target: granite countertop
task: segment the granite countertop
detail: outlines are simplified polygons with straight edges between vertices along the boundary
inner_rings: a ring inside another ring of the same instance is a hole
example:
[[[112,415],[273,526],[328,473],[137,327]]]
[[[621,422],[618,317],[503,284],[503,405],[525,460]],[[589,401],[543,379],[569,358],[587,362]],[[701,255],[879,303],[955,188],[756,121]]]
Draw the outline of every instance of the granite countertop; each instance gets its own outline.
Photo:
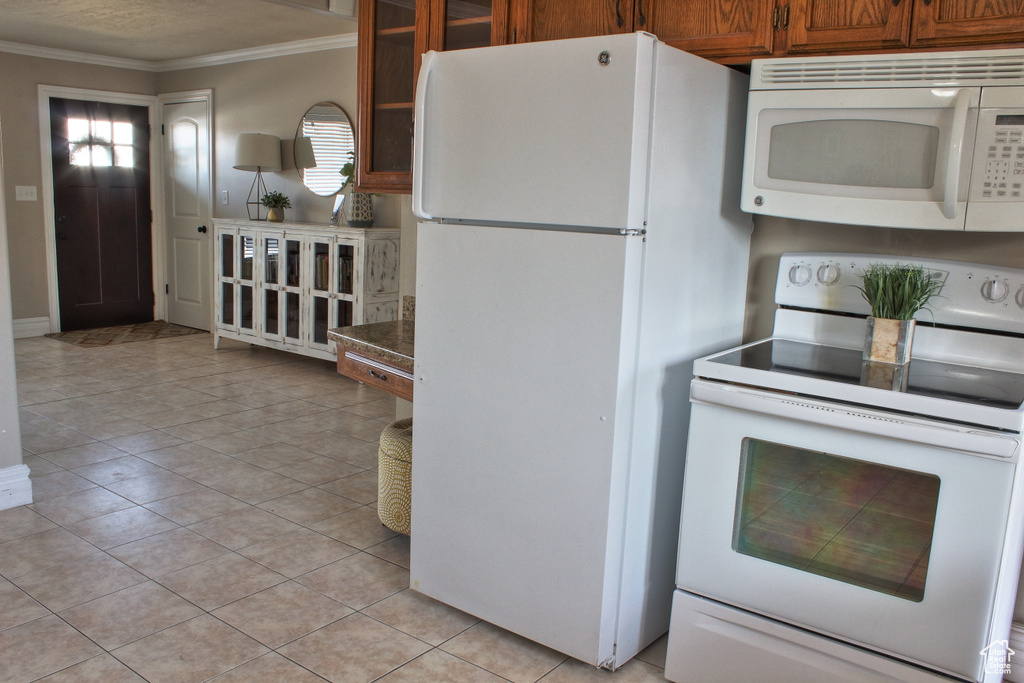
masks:
[[[412,373],[414,361],[414,320],[397,320],[393,321],[350,326],[329,330],[328,337],[338,343],[339,347],[344,346],[358,353],[360,352],[386,362],[399,369]]]

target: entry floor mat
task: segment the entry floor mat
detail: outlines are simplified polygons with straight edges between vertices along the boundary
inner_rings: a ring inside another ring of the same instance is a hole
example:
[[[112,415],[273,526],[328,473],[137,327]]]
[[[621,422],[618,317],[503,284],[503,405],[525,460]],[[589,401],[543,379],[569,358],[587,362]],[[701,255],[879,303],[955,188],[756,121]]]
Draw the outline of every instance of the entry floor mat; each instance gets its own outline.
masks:
[[[118,344],[207,333],[206,331],[174,324],[159,320],[145,323],[45,334],[46,337],[77,345],[90,347],[114,345]]]

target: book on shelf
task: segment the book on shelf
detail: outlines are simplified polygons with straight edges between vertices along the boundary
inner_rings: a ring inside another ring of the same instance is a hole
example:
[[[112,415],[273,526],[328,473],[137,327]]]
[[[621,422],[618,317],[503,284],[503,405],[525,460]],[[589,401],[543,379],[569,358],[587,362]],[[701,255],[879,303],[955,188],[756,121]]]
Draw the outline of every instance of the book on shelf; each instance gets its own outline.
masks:
[[[339,259],[339,292],[349,294],[353,293],[353,259],[351,255],[342,255]]]
[[[328,255],[325,253],[316,253],[314,256],[314,289],[324,291],[328,289],[328,283],[329,279],[328,272]]]

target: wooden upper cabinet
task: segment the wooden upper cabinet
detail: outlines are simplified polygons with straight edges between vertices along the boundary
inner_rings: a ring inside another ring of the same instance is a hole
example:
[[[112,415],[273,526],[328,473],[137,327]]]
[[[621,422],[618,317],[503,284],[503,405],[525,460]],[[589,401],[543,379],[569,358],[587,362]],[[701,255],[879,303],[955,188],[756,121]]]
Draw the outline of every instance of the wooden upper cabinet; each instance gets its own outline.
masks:
[[[692,0],[685,2],[670,0],[637,0],[642,3],[636,15],[647,18],[642,30],[651,32],[670,45],[686,51],[727,62],[729,57],[745,57],[770,55],[773,51],[775,29],[773,25],[773,16],[776,5],[776,0]]]
[[[355,189],[363,192],[411,193],[414,91],[421,55],[428,50],[450,50],[504,43],[507,34],[508,0],[364,0],[359,3],[358,34],[358,121],[357,125],[358,153]]]
[[[650,0],[510,0],[510,41],[519,43],[633,32],[634,28],[634,2],[648,4]]]
[[[414,78],[420,55],[426,48],[426,16],[419,17],[415,0],[373,0],[359,3],[358,52],[358,99],[357,162],[355,188],[360,191],[389,192],[408,192],[411,186],[412,134]]]
[[[915,47],[950,46],[1024,42],[1024,0],[916,0],[911,45]]]
[[[785,50],[791,53],[842,50],[879,50],[905,48],[909,45],[912,6],[914,0],[789,0],[782,8],[782,27],[786,32]]]

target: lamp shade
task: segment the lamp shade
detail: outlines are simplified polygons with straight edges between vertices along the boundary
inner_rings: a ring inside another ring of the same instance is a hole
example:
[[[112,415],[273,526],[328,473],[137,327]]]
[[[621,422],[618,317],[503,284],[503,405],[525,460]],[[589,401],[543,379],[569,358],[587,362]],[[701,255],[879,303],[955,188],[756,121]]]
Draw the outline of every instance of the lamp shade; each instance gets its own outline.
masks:
[[[270,135],[255,133],[244,133],[239,135],[237,142],[236,153],[235,169],[247,171],[259,171],[276,172],[282,170],[282,163],[279,138]]]
[[[295,137],[294,146],[294,157],[296,167],[301,169],[310,168],[315,168],[317,164],[311,137],[303,136]]]

